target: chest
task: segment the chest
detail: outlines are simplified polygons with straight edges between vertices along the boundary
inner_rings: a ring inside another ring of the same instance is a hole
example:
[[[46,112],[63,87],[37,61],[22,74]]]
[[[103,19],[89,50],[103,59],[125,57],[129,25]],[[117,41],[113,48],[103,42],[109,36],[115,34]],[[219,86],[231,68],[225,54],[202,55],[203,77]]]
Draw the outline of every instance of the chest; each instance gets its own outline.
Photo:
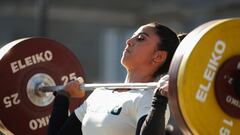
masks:
[[[137,95],[133,93],[113,93],[111,91],[107,92],[95,93],[88,99],[86,113],[83,120],[83,126],[82,128],[84,133],[91,134],[118,135],[129,135],[134,134],[137,122],[135,118],[134,111],[135,110],[134,106],[134,102],[133,102]]]
[[[121,114],[130,115],[131,111],[135,110],[134,109],[134,100],[137,96],[138,95],[134,93],[130,93],[124,92],[125,93],[120,92],[104,91],[106,92],[93,93],[95,94],[91,96],[87,103],[87,108],[86,112],[89,113],[98,113],[108,115],[106,114],[119,115]]]

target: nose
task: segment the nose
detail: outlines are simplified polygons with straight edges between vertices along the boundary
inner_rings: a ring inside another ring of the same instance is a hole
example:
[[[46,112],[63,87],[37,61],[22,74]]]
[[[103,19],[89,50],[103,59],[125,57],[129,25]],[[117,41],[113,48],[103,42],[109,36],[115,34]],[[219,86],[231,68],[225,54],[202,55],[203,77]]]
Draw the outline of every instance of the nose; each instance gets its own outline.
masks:
[[[133,46],[134,45],[133,40],[133,38],[130,38],[126,40],[126,44],[129,46]]]

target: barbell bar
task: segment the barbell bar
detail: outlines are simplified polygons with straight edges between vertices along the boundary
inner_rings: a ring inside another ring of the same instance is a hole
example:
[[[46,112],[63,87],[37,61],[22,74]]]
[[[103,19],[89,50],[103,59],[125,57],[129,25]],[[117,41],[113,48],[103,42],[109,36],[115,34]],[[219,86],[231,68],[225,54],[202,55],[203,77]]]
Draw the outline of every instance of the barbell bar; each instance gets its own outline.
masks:
[[[97,83],[87,84],[83,82],[85,81],[81,78],[80,85],[80,89],[86,91],[92,91],[96,89],[97,88],[103,88],[108,90],[123,89],[153,89],[164,85],[169,79],[169,75],[163,75],[160,80],[157,82],[138,83]],[[34,90],[34,91],[47,92],[51,92],[60,91],[64,89],[65,87],[64,85],[50,86],[43,86],[46,84],[42,83],[39,85],[35,85]]]
[[[86,84],[84,83],[80,85],[80,89],[86,91],[91,91],[97,88],[103,88],[101,87],[108,89],[108,90],[121,89],[146,89],[155,88],[159,85],[158,82],[151,82],[147,83],[100,83]],[[61,85],[57,86],[46,86],[40,87],[36,90],[38,90],[42,92],[51,92],[63,90],[65,86],[64,85]]]

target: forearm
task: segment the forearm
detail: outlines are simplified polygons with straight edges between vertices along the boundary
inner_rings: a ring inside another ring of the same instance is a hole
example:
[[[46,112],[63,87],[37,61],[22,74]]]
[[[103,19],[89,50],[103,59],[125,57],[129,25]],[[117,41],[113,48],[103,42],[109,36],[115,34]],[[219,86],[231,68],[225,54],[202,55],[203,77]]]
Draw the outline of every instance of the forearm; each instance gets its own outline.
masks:
[[[81,128],[82,124],[77,117],[74,112],[73,112],[61,128],[58,133],[58,135],[68,135],[66,134],[73,135],[82,135],[82,133]]]
[[[68,113],[69,101],[68,97],[61,95],[56,95],[55,98],[53,106],[53,108],[49,122],[48,131],[48,135],[57,135],[57,134],[59,130],[59,128],[60,130],[63,124],[64,124],[68,117]]]
[[[159,95],[155,94],[153,99],[152,106],[147,116],[143,122],[141,128],[139,135],[165,135],[165,110],[166,112],[167,103],[168,99],[166,97]]]
[[[68,115],[69,100],[67,96],[59,94],[60,95],[56,95],[51,116],[49,122],[48,131],[48,135],[62,135],[67,133],[68,134],[76,134],[81,135],[81,122],[79,121],[74,113],[73,112],[69,118]]]

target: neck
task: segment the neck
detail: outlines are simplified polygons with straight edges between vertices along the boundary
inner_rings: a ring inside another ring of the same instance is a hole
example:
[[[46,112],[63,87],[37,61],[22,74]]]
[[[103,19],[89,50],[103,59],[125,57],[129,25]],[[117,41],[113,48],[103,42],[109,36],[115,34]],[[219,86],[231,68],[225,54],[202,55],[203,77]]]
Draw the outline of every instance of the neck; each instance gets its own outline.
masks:
[[[147,82],[151,82],[155,80],[154,75],[153,77],[153,73],[148,73],[141,71],[128,71],[127,75],[125,79],[125,82],[131,83],[132,82],[144,82],[142,83]]]

